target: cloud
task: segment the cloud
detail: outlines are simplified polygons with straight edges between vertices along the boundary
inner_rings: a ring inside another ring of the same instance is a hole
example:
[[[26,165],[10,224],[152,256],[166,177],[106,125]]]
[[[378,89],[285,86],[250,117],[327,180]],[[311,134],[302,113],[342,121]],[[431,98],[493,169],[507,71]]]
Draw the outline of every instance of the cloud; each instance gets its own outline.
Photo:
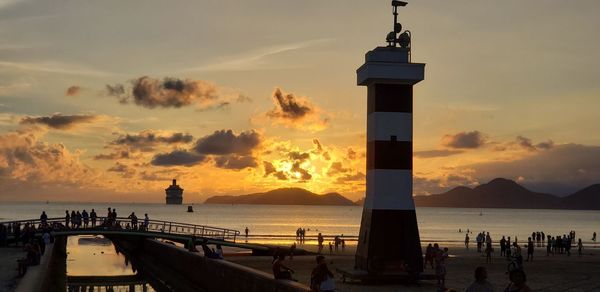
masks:
[[[78,151],[70,152],[66,146],[60,143],[52,144],[46,143],[39,140],[45,132],[43,128],[30,127],[22,130],[10,132],[0,135],[0,190],[5,193],[11,191],[9,186],[27,186],[31,188],[43,186],[70,186],[77,187],[83,185],[92,186],[96,185],[97,173],[80,161]]]
[[[176,150],[169,153],[163,153],[155,155],[152,159],[151,164],[157,166],[184,166],[188,167],[199,164],[205,161],[206,156],[195,153],[190,152],[183,150]]]
[[[348,174],[341,176],[336,179],[336,183],[341,184],[351,182],[364,182],[366,177],[364,173],[360,172],[356,172],[355,174]]]
[[[521,136],[517,136],[516,139],[518,145],[528,150],[535,151],[536,149],[533,145],[531,141],[531,139]]]
[[[443,150],[431,150],[419,151],[415,151],[414,153],[414,157],[425,158],[446,157],[462,153],[465,151],[457,150],[451,150],[445,149]]]
[[[313,152],[313,154],[320,154],[323,158],[324,159],[328,161],[329,160],[331,160],[331,156],[328,151],[324,151],[323,147],[322,145],[318,139],[313,139],[313,144],[315,144],[316,148]]]
[[[0,61],[0,68],[5,68],[36,72],[57,74],[76,75],[103,76],[107,76],[114,75],[113,73],[99,70],[78,65],[79,64],[70,64],[58,62],[50,61],[45,61],[28,63],[24,62],[16,62]]]
[[[79,86],[73,85],[75,86],[70,86],[67,90],[65,94],[67,96],[76,96],[80,93],[81,89],[81,87]]]
[[[287,127],[303,130],[316,131],[320,131],[326,129],[329,124],[329,119],[320,109],[305,98],[296,97],[293,93],[283,93],[280,88],[276,88],[274,91],[272,96],[275,107],[264,115],[271,121],[276,124],[280,124]]]
[[[442,145],[446,147],[452,148],[467,149],[473,149],[478,148],[482,146],[486,143],[486,138],[484,134],[478,131],[474,131],[470,132],[462,132],[452,135],[445,135],[442,139]]]
[[[337,174],[350,172],[352,170],[349,168],[344,168],[341,162],[333,162],[329,168],[327,174],[331,176],[337,175]]]
[[[549,140],[545,142],[541,142],[537,144],[536,143],[536,148],[544,150],[548,150],[554,147],[554,142],[551,140]]]
[[[534,144],[532,140],[529,138],[520,135],[515,138],[515,141],[511,141],[504,143],[500,143],[492,149],[495,151],[520,150],[522,149],[526,150],[530,152],[534,152],[540,150],[548,150],[554,148],[554,142],[551,140]]]
[[[261,135],[253,130],[243,132],[237,135],[231,130],[220,130],[199,139],[193,149],[200,154],[226,155],[230,154],[247,155],[260,146],[263,139]]]
[[[215,165],[220,168],[239,170],[247,168],[254,168],[258,166],[258,164],[255,157],[249,156],[228,155],[226,156],[220,156],[215,158]]]
[[[352,148],[348,148],[347,153],[347,155],[346,155],[349,160],[355,160],[357,156],[357,152],[355,152]]]
[[[133,149],[144,151],[152,151],[154,147],[160,144],[172,145],[173,144],[185,144],[193,141],[193,136],[187,133],[179,133],[181,132],[167,134],[163,133],[159,133],[151,130],[146,130],[136,134],[126,134],[120,136],[110,143],[113,145],[125,145]]]
[[[122,159],[126,159],[130,158],[130,153],[127,151],[117,151],[112,153],[106,154],[99,154],[94,156],[94,160],[109,160]]]
[[[111,167],[106,171],[120,173],[123,178],[131,178],[136,175],[136,170],[133,168],[125,164],[119,163],[121,162],[116,162],[114,166]]]
[[[301,167],[301,163],[299,162],[294,162],[290,171],[291,173],[295,174],[298,179],[303,182],[303,181],[307,181],[311,179],[312,177],[312,175],[305,169]]]
[[[32,124],[43,125],[55,129],[63,130],[67,130],[73,128],[78,125],[86,123],[90,123],[98,119],[98,116],[92,115],[69,115],[56,114],[46,117],[26,117],[21,120],[20,124]]]
[[[273,163],[267,161],[263,161],[264,173],[265,171],[264,177],[269,177],[267,176],[272,175],[275,177],[280,180],[288,180],[288,178],[286,174],[282,171],[277,171],[277,170],[273,164]]]
[[[221,104],[222,100],[219,95],[217,86],[209,82],[201,80],[182,79],[166,77],[161,80],[145,76],[143,76],[131,81],[132,87],[130,91],[126,91],[125,85],[121,84],[111,85],[106,85],[107,95],[117,97],[120,103],[126,104],[132,102],[137,105],[150,109],[159,108],[179,108],[195,104],[200,109],[206,109]]]
[[[296,97],[291,93],[284,95],[279,88],[276,88],[273,94],[273,97],[276,108],[267,113],[268,116],[272,118],[279,118],[293,120],[297,120],[302,118],[309,114],[313,111],[313,107],[308,101],[300,99]]]

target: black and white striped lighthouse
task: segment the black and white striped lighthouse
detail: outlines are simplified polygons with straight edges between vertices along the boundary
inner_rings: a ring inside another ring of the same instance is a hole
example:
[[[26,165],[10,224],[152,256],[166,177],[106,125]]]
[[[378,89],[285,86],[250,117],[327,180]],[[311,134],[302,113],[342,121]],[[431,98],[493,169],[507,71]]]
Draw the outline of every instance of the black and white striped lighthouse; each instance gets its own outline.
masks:
[[[387,37],[388,46],[376,48],[365,55],[366,62],[357,71],[357,84],[363,86],[367,86],[367,158],[366,197],[363,211],[356,255],[355,268],[373,273],[400,271],[405,269],[417,273],[423,271],[423,260],[414,202],[412,197],[413,105],[413,85],[424,79],[424,63],[411,63],[410,31],[402,31],[402,27],[397,21],[397,6],[405,6],[406,2],[392,1],[394,17],[394,31],[389,33]]]

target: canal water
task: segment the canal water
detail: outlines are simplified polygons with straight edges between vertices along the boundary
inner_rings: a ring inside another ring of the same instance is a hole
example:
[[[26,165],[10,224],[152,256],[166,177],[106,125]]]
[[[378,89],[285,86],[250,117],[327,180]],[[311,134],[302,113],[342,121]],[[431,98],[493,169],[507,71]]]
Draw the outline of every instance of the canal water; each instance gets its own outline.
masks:
[[[89,291],[126,291],[130,292],[137,291],[157,291],[143,274],[135,270],[127,257],[118,252],[116,248],[110,240],[101,236],[69,236],[67,243],[67,263],[68,291],[88,292]]]

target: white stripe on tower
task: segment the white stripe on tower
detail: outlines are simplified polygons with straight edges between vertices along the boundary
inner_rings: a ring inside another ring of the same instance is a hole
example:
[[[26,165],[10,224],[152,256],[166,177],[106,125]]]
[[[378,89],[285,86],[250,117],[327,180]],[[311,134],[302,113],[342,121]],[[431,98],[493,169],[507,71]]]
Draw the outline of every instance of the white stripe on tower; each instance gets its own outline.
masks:
[[[415,210],[414,200],[411,195],[406,195],[412,193],[412,170],[374,169],[367,171],[367,191],[365,205],[365,209],[378,210]]]
[[[412,141],[413,130],[412,125],[412,113],[398,112],[373,112],[368,114],[367,121],[367,141],[389,141],[391,136],[395,136],[397,141]]]

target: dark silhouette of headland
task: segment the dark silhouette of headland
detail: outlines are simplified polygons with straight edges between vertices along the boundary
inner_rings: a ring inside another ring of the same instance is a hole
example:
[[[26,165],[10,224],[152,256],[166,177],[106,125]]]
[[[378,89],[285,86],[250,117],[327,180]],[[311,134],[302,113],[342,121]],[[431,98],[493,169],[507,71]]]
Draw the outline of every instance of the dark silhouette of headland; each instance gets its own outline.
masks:
[[[204,203],[207,204],[253,204],[276,205],[337,205],[346,206],[355,205],[352,201],[335,192],[319,195],[301,188],[281,188],[262,193],[255,193],[246,195],[234,196],[229,195],[223,196],[214,196],[207,199]]]
[[[503,208],[526,209],[560,209],[583,210],[600,210],[600,184],[596,184],[585,188],[577,192],[565,197],[558,197],[550,194],[534,192],[520,185],[512,180],[501,178],[497,178],[485,184],[472,188],[461,186],[452,189],[444,193],[426,196],[414,196],[415,204],[420,207],[445,207],[468,208]]]

